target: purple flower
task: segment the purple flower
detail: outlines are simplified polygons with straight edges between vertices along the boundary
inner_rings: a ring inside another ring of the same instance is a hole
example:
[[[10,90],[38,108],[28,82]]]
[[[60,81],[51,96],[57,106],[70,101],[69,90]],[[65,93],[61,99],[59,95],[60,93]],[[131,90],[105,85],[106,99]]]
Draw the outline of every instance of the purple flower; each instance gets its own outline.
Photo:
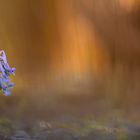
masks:
[[[1,72],[0,77],[0,86],[2,90],[2,93],[6,96],[10,95],[10,90],[13,86],[14,85],[12,82],[11,83],[9,78],[11,74],[14,75],[16,74],[14,73],[16,69],[14,68],[10,68],[9,64],[7,62],[6,55],[4,51],[0,51],[0,74]]]

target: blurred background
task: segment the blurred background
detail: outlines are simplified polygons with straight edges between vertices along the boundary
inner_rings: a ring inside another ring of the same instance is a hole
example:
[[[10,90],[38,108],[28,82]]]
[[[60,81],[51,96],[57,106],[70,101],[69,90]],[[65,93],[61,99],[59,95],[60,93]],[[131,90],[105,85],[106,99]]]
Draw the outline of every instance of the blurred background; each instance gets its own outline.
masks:
[[[11,92],[11,96],[7,97],[0,95],[0,115],[15,121],[23,122],[26,124],[33,123],[37,120],[47,120],[60,119],[65,120],[68,116],[82,118],[97,118],[113,120],[118,118],[131,120],[135,122],[140,122],[140,88],[139,84],[140,80],[140,0],[11,0],[0,0],[0,49],[5,50],[10,66],[16,67],[16,76],[11,78],[15,85]]]

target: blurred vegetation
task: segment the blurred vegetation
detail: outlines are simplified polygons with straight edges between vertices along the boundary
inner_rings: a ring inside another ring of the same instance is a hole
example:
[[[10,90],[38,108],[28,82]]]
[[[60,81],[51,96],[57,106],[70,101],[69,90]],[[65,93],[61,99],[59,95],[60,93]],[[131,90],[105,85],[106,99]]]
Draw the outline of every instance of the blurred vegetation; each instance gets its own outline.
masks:
[[[14,132],[14,128],[12,123],[9,119],[3,118],[1,116],[0,121],[0,137],[3,138],[7,138],[11,136]]]

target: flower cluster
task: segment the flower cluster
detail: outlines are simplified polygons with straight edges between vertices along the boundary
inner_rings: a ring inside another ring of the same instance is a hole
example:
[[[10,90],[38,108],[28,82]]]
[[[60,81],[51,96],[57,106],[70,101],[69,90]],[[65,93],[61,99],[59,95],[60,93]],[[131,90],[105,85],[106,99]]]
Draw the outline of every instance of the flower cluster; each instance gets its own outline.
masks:
[[[2,93],[6,96],[10,95],[10,90],[13,86],[14,85],[11,81],[10,83],[10,78],[9,78],[11,74],[14,75],[15,75],[14,71],[15,73],[15,68],[10,68],[9,64],[8,64],[5,52],[3,50],[1,51],[0,52],[0,87],[2,91]]]

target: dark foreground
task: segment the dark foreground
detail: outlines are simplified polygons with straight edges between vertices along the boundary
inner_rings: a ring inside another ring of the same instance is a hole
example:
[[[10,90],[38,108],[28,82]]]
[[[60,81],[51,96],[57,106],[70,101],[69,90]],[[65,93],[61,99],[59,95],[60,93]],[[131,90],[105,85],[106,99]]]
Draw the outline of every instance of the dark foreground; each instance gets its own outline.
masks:
[[[9,121],[5,119],[1,119],[0,130],[0,140],[140,140],[140,127],[138,124],[134,124],[130,122],[125,122],[125,123],[120,121],[116,122],[115,121],[110,123],[101,122],[97,122],[93,120],[88,119],[82,120],[77,120],[72,118],[64,121],[60,120],[59,122],[57,121],[48,122],[42,121],[38,121],[33,124],[31,125],[33,126],[21,124],[17,122],[16,125],[12,126],[12,122]]]

